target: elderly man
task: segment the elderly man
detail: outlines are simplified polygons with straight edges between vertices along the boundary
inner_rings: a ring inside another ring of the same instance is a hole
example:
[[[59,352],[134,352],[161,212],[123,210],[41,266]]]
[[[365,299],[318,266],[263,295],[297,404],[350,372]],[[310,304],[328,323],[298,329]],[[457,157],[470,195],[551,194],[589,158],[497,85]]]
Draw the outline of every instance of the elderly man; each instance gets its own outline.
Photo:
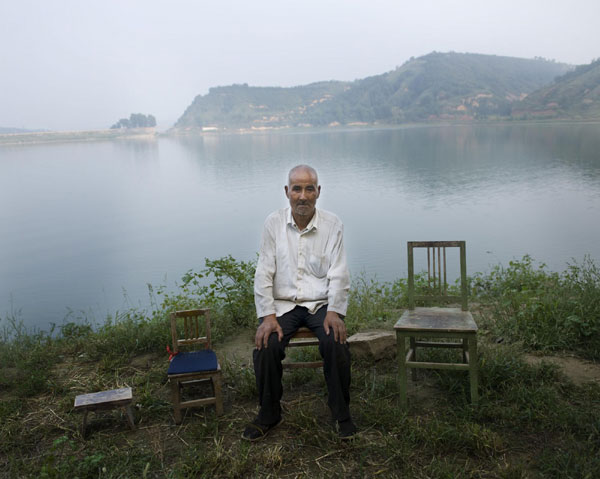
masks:
[[[260,323],[255,336],[254,366],[259,396],[260,409],[257,417],[244,431],[243,438],[252,441],[261,439],[282,421],[280,401],[282,396],[282,361],[285,356],[284,350],[294,333],[302,326],[310,328],[319,339],[319,350],[324,362],[324,374],[328,390],[328,402],[333,419],[337,422],[339,437],[349,439],[357,432],[349,412],[350,356],[344,319],[348,302],[349,278],[343,242],[343,226],[338,216],[315,207],[321,191],[316,170],[306,165],[298,165],[289,172],[288,183],[284,188],[291,207],[273,212],[265,221],[254,284],[255,302]]]

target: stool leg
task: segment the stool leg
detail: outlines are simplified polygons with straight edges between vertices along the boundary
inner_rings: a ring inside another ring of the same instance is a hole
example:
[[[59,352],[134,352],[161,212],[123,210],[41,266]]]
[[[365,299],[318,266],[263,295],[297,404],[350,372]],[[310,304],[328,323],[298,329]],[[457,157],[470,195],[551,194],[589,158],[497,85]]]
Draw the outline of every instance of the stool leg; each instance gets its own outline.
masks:
[[[135,424],[133,412],[131,408],[131,405],[127,405],[124,409],[125,409],[125,413],[129,427],[133,430],[135,430],[136,429]]]
[[[82,425],[81,430],[81,434],[83,438],[85,438],[87,423],[87,419],[89,410],[87,409],[84,410]]]

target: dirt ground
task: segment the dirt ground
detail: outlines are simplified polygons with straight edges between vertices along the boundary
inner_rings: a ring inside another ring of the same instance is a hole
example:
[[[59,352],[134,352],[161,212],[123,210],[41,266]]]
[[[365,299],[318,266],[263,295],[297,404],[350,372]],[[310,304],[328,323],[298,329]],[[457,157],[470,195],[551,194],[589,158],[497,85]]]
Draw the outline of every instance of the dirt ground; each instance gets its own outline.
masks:
[[[540,356],[529,354],[525,354],[524,359],[530,364],[537,364],[545,361],[557,365],[563,374],[571,380],[575,385],[581,385],[587,382],[591,382],[600,383],[600,364],[573,357],[565,356],[552,356],[544,355]]]
[[[570,356],[525,354],[523,359],[530,364],[537,364],[545,361],[558,366],[563,374],[577,385],[581,385],[587,382],[593,382],[600,383],[600,364]],[[254,347],[253,331],[245,330],[230,339],[225,343],[219,345],[217,349],[217,353],[221,358],[225,358],[242,366],[252,366],[252,351]]]
[[[170,414],[170,391],[167,383],[148,394],[140,384],[135,400],[144,404],[146,412],[139,421],[135,431],[129,431],[123,419],[115,416],[113,411],[93,414],[88,424],[88,433],[92,440],[101,438],[121,444],[118,433],[125,432],[127,440],[140,449],[149,447],[160,460],[166,470],[175,462],[184,456],[190,440],[206,439],[197,434],[212,434],[203,411],[190,412],[188,417],[180,426],[174,426]],[[297,433],[315,425],[329,422],[329,414],[321,382],[309,382],[287,390],[282,404],[286,412],[286,422],[272,437],[269,441],[258,446],[254,455],[262,458],[261,454],[275,454],[282,457],[283,451],[282,444],[290,444]],[[231,458],[239,449],[240,436],[246,424],[254,418],[257,408],[257,398],[245,396],[239,397],[236,390],[228,389],[225,395],[226,420],[218,422],[218,444],[224,456]],[[72,437],[81,423],[80,415],[57,414],[56,411],[67,409],[73,403],[53,402],[48,396],[34,400],[39,404],[23,420],[27,425],[44,424]],[[220,359],[234,368],[242,367],[250,369],[244,377],[253,382],[252,363],[252,352],[254,348],[254,331],[245,330],[214,347]],[[540,356],[526,354],[523,359],[532,364],[544,361],[556,364],[566,376],[578,385],[591,382],[600,384],[600,364],[568,356]],[[92,390],[96,387],[95,364],[76,361],[67,361],[57,366],[56,377],[68,379],[63,386],[69,390],[84,383]],[[294,465],[297,471],[309,471],[311,467],[342,467],[345,461],[344,454],[351,450],[341,447],[331,451],[303,447],[302,461]],[[434,410],[437,397],[444,393],[429,381],[409,382],[409,392],[423,410]],[[167,361],[166,354],[149,353],[135,357],[129,367],[142,373],[156,370],[156,377],[163,381]],[[296,416],[295,420],[288,420],[297,406],[311,403],[314,407],[314,419],[305,423],[304,416]],[[361,432],[364,443],[376,443],[383,438],[381,431],[366,426]],[[390,359],[385,359],[386,370],[386,374],[395,374],[395,366]],[[50,450],[53,437],[48,437],[43,446],[43,450]],[[315,470],[315,477],[323,474],[321,470]],[[512,456],[511,461],[516,464],[518,460]],[[157,413],[152,411],[153,407],[159,408]],[[505,347],[495,343],[493,347]],[[363,425],[369,421],[363,419]]]
[[[252,365],[252,352],[254,348],[254,331],[244,330],[238,334],[229,339],[224,343],[215,346],[215,350],[220,359],[224,358],[228,360],[236,363],[242,366],[247,366]]]

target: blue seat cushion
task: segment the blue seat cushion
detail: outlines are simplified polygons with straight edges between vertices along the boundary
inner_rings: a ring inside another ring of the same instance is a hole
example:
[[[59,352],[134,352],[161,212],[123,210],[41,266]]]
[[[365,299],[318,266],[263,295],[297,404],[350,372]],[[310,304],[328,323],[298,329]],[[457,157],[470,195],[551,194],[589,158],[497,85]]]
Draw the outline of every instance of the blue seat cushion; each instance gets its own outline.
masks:
[[[205,350],[186,352],[180,352],[171,359],[167,374],[181,374],[205,371],[212,371],[217,370],[218,364],[216,354],[210,348]]]

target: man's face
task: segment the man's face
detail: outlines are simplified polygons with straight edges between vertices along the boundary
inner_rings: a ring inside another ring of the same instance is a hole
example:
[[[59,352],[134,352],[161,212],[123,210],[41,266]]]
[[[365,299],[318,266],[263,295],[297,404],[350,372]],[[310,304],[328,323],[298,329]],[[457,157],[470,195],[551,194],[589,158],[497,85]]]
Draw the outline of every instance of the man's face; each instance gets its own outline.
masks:
[[[293,172],[289,179],[289,183],[285,188],[286,195],[289,199],[294,219],[298,222],[303,222],[308,223],[314,214],[316,202],[320,194],[320,187],[317,183],[317,177],[308,170],[300,169]]]

